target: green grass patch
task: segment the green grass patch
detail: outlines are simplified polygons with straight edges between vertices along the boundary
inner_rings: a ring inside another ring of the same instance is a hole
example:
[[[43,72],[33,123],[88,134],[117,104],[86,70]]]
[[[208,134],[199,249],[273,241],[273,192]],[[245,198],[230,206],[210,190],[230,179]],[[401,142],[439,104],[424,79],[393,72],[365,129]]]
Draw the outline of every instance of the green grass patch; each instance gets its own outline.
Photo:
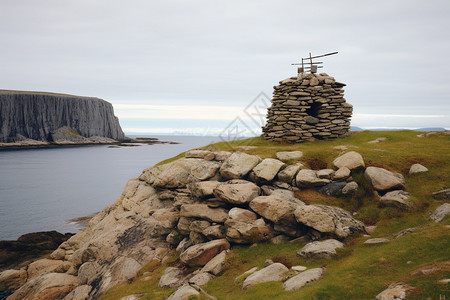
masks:
[[[296,256],[296,252],[302,248],[306,241],[277,245],[265,243],[249,246],[234,245],[228,256],[223,274],[202,287],[210,294],[223,299],[372,299],[392,283],[401,281],[415,287],[407,299],[439,299],[440,295],[450,298],[449,284],[438,283],[439,279],[450,278],[449,236],[450,216],[439,223],[429,222],[429,213],[446,201],[434,199],[431,194],[436,191],[450,187],[450,136],[441,133],[420,138],[416,131],[392,131],[380,132],[363,131],[352,133],[348,138],[292,144],[269,142],[260,137],[230,142],[222,142],[203,147],[204,149],[234,151],[240,151],[266,158],[276,158],[276,152],[300,150],[305,154],[299,161],[311,168],[331,168],[333,160],[343,152],[332,148],[338,145],[350,145],[349,151],[356,151],[362,155],[367,166],[378,166],[404,175],[408,192],[416,205],[416,209],[408,212],[393,207],[381,207],[370,184],[361,172],[353,172],[352,176],[360,187],[358,193],[352,197],[337,198],[324,196],[313,190],[301,190],[295,196],[308,204],[322,204],[342,207],[350,211],[367,225],[377,225],[372,237],[384,237],[392,240],[386,244],[368,246],[363,244],[368,238],[361,235],[345,239],[346,248],[339,250],[337,257],[327,260],[307,260]],[[289,265],[301,265],[313,268],[325,266],[327,270],[323,278],[296,291],[286,292],[279,281],[261,284],[244,291],[242,287],[243,278],[235,283],[235,278],[254,267],[262,268],[267,258]],[[163,299],[176,289],[158,289],[158,282],[166,267],[151,262],[140,271],[133,282],[120,284],[107,292],[101,299],[116,299],[133,294],[145,294],[144,299]],[[408,175],[409,167],[415,163],[421,163],[430,170],[425,173]],[[416,227],[415,231],[397,239],[393,239],[393,234],[410,227]],[[419,270],[436,267],[436,272],[429,275],[417,275]],[[375,144],[366,143],[379,137],[386,137],[387,141]],[[163,161],[157,165],[168,163],[184,156],[182,152],[176,157]]]

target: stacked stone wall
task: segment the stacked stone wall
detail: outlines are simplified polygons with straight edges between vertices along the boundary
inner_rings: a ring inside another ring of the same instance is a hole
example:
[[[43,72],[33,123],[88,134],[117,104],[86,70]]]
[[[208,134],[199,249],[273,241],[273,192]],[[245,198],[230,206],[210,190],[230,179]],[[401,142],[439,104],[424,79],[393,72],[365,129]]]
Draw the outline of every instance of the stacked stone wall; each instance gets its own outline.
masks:
[[[345,136],[348,134],[350,126],[350,119],[352,115],[353,106],[345,101],[343,88],[346,84],[338,82],[332,77],[324,73],[316,74],[312,74],[300,73],[298,77],[293,77],[280,81],[280,85],[274,86],[272,105],[268,110],[267,117],[267,123],[263,129],[263,134],[266,139],[279,142],[299,143],[305,141],[320,139],[331,139]]]

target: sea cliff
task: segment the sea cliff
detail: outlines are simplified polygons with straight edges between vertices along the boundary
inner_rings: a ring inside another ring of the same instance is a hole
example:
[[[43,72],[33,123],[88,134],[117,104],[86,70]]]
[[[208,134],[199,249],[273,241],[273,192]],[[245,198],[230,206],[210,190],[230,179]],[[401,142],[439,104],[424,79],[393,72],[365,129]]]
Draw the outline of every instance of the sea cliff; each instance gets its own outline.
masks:
[[[53,136],[56,132],[61,137],[61,128],[69,128],[82,138],[101,137],[122,141],[125,137],[119,123],[118,118],[114,115],[113,106],[108,102],[99,98],[75,96],[71,95],[35,92],[27,92],[0,90],[0,143],[18,142],[29,139],[39,141],[53,141]]]

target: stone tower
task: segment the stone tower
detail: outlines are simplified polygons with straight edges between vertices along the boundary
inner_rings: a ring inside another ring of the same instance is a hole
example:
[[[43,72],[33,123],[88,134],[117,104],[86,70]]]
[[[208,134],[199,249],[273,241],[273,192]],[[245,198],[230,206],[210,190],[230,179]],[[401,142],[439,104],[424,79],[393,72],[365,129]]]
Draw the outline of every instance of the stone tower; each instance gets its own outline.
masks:
[[[318,139],[328,139],[342,137],[348,135],[350,124],[350,119],[352,115],[353,106],[344,100],[344,83],[337,82],[334,78],[324,73],[318,74],[301,72],[297,77],[293,77],[280,81],[280,85],[274,86],[272,104],[267,113],[267,122],[263,130],[264,139],[280,142],[298,143]]]

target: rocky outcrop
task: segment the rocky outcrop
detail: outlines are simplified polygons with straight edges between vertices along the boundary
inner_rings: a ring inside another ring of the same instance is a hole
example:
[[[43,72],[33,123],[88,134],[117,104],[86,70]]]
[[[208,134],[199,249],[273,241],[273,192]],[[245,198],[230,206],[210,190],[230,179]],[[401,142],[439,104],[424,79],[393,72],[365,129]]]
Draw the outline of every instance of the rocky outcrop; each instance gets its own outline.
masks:
[[[125,137],[118,120],[114,115],[113,107],[110,103],[98,98],[36,92],[21,92],[0,90],[0,143],[14,142],[26,139],[41,141],[60,141],[77,138],[73,142],[91,137],[102,137],[117,140],[124,140]],[[64,131],[60,128],[69,128]]]
[[[121,196],[90,221],[86,229],[63,243],[50,255],[51,259],[38,260],[28,266],[27,281],[17,292],[26,298],[25,287],[46,290],[49,285],[46,276],[70,276],[59,297],[65,292],[69,298],[75,295],[95,300],[111,287],[121,282],[132,280],[143,266],[151,260],[163,262],[178,251],[180,255],[180,265],[170,267],[160,279],[160,287],[181,286],[178,291],[188,289],[183,284],[199,286],[220,275],[224,267],[227,250],[235,244],[251,244],[270,240],[276,236],[281,237],[285,240],[302,236],[318,238],[328,236],[343,238],[358,232],[365,232],[364,224],[357,220],[348,212],[340,208],[323,205],[307,205],[295,197],[294,189],[317,188],[315,182],[304,185],[303,177],[297,175],[298,168],[285,173],[287,183],[279,181],[285,163],[275,159],[262,160],[257,156],[236,152],[232,154],[219,151],[188,151],[187,156],[164,165],[145,169],[139,177],[128,181]],[[314,180],[324,184],[332,182],[347,184],[333,179],[334,169],[308,170],[314,173]],[[275,263],[266,270],[253,276],[255,284],[261,280],[259,276],[267,270],[277,269],[266,278],[286,279],[284,273],[287,269],[284,265]],[[250,286],[250,278],[244,286]],[[177,292],[170,297],[176,297]]]
[[[292,77],[282,81],[278,86],[274,86],[272,105],[268,110],[267,117],[267,123],[263,129],[264,137],[268,140],[283,142],[297,143],[308,140],[321,139],[327,139],[345,136],[348,132],[353,108],[351,104],[346,103],[344,97],[342,88],[346,84],[336,82],[334,78],[324,73],[318,74],[313,74],[299,73],[298,77]]]

